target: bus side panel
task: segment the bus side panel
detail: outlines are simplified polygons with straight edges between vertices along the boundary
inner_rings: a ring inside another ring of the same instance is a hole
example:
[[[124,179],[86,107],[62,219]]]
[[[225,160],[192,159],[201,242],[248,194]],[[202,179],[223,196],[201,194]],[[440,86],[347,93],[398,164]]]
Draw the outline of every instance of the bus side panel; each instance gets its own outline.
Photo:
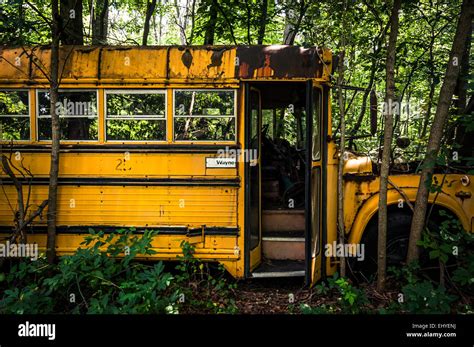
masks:
[[[58,188],[58,205],[57,226],[122,226],[145,227],[169,226],[210,227],[237,227],[237,187],[214,187],[132,186],[63,186]],[[4,188],[8,201],[3,193],[0,202],[0,225],[11,225],[13,214],[7,201],[16,205],[16,192],[14,186],[5,184]],[[32,187],[31,203],[34,207],[48,198],[48,186],[42,185]],[[43,221],[39,220],[35,221],[32,225],[45,225],[46,211],[43,211]],[[28,187],[24,187],[24,195],[28,195]]]
[[[159,232],[152,245],[158,253],[151,258],[172,260],[182,253],[180,245],[183,240],[194,244],[196,248],[196,257],[205,260],[222,262],[234,277],[243,277],[243,258],[240,253],[243,248],[243,238],[238,211],[239,199],[243,197],[237,163],[234,167],[217,168],[206,165],[207,158],[216,157],[218,150],[205,153],[178,153],[164,149],[142,153],[135,149],[113,152],[104,148],[103,152],[94,153],[72,149],[61,153],[57,221],[58,230],[57,247],[58,254],[69,254],[79,247],[88,229],[132,227],[139,229],[156,228]],[[30,204],[30,213],[48,197],[50,155],[39,146],[29,152],[20,146],[17,150],[21,153],[22,165],[32,172]],[[3,178],[3,190],[0,194],[0,228],[5,238],[12,229],[14,220],[13,212],[17,209],[17,194],[11,182]],[[42,250],[46,243],[46,210],[33,222],[32,234],[28,233],[28,242],[37,242]],[[28,197],[29,183],[24,182],[24,197]],[[195,232],[202,228],[202,237]],[[186,232],[194,229],[192,237]]]

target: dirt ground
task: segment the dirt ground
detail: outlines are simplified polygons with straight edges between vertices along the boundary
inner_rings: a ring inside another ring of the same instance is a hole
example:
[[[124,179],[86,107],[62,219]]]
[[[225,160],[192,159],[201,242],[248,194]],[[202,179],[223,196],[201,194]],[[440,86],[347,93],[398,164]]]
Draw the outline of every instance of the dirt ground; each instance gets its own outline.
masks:
[[[240,313],[245,314],[280,314],[291,313],[297,311],[300,304],[307,302],[311,299],[312,291],[307,288],[305,288],[303,278],[276,278],[274,279],[256,279],[239,282],[236,291],[236,303]]]
[[[323,304],[331,304],[336,302],[337,298],[325,295],[319,295],[313,290],[305,286],[303,278],[276,278],[272,279],[259,279],[247,280],[239,282],[235,290],[236,304],[240,314],[283,314],[300,313],[300,304],[306,304],[313,306],[319,306]],[[364,286],[367,295],[372,303],[371,305],[374,310],[380,305],[386,304],[394,297],[396,297],[396,293],[388,292],[382,295],[375,290],[374,285]]]

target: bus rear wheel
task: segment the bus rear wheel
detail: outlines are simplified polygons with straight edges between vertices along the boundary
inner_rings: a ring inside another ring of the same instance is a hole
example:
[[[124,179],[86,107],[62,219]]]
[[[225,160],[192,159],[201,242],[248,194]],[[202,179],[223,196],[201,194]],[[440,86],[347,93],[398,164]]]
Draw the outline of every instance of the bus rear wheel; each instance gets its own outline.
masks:
[[[401,266],[405,263],[408,249],[409,238],[412,216],[405,213],[389,213],[387,217],[387,269],[392,266]],[[378,248],[377,244],[378,232],[377,218],[373,218],[365,231],[360,244],[364,244],[365,255],[364,259],[360,261],[355,258],[349,259],[350,268],[354,277],[357,281],[372,282],[376,277],[377,270]]]

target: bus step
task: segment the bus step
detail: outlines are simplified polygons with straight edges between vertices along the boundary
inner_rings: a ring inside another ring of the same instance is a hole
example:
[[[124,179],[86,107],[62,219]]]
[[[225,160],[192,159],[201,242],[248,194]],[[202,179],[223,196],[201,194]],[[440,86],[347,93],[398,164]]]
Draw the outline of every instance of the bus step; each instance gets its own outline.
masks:
[[[299,277],[305,277],[305,265],[304,261],[288,260],[271,260],[267,259],[261,263],[251,274],[252,278],[258,278]]]
[[[305,229],[305,219],[304,210],[294,209],[284,209],[279,210],[262,210],[262,231],[272,231],[276,232],[297,231]]]
[[[305,241],[304,237],[289,237],[287,235],[283,236],[262,236],[262,249],[263,255],[266,259],[279,260],[305,260]]]

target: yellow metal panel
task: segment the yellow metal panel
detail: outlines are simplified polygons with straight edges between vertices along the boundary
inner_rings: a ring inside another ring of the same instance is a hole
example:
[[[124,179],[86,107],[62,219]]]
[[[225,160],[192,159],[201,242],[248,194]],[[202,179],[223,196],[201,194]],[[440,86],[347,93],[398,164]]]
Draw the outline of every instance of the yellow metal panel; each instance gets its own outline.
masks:
[[[36,110],[36,92],[33,90],[29,90],[29,99],[30,119],[30,140],[34,142],[36,140],[37,136],[37,132],[36,121],[37,117]]]
[[[60,64],[59,69],[62,73],[62,84],[95,84],[99,83],[120,85],[127,84],[182,82],[186,84],[207,82],[213,84],[221,82],[238,82],[238,78],[258,77],[265,79],[284,79],[290,75],[292,80],[303,80],[316,77],[321,80],[329,80],[332,56],[330,50],[322,49],[322,56],[314,57],[311,52],[317,50],[288,46],[275,45],[277,46],[214,46],[124,47],[114,47],[110,46],[96,47],[64,46],[60,47]],[[50,70],[50,49],[41,47],[36,49],[26,48],[28,55],[34,56],[37,63],[31,65],[32,75],[28,75],[29,59],[21,48],[1,48],[0,53],[0,84],[14,84],[31,82],[48,84],[45,74]],[[308,67],[307,58],[314,59],[314,70]]]
[[[59,71],[62,71],[62,80],[86,80],[97,79],[99,56],[100,49],[96,47],[88,47],[66,46],[60,48],[59,57]],[[49,73],[50,69],[50,50],[45,48],[40,48],[33,51],[33,55],[37,58],[38,64],[32,64],[32,78],[39,80],[46,80],[44,72]]]
[[[167,129],[167,138],[166,138],[168,143],[172,143],[174,134],[173,133],[173,111],[174,113],[173,106],[174,102],[173,101],[173,91],[170,87],[167,91],[167,115],[166,113],[167,121],[167,125],[166,123]]]
[[[372,179],[374,180],[362,182],[350,181],[345,183],[345,193],[354,198],[345,200],[345,216],[346,232],[350,231],[349,242],[354,243],[360,242],[362,235],[367,224],[378,209],[379,192],[379,178]],[[429,202],[443,207],[453,212],[459,219],[464,229],[470,231],[470,222],[469,218],[474,214],[474,202],[472,198],[464,199],[456,197],[456,193],[460,191],[469,191],[473,193],[474,188],[462,186],[461,181],[462,175],[447,175],[441,193],[437,195],[435,193],[429,195]],[[404,192],[411,202],[415,202],[420,176],[418,175],[400,175],[398,176],[390,176],[390,180],[398,186]],[[389,190],[387,194],[387,205],[393,205],[398,204],[399,200],[404,198],[389,183]],[[443,175],[433,175],[434,179],[441,183],[443,179]]]
[[[237,178],[237,168],[226,168],[206,169],[206,157],[216,157],[218,154],[208,153],[144,153],[128,152],[124,150],[123,152],[85,153],[74,153],[66,152],[61,154],[60,167],[60,177],[107,177],[166,178],[176,176],[181,178],[190,177],[224,178]],[[49,177],[50,153],[30,153],[20,151],[24,167],[31,171],[35,177]]]
[[[235,60],[236,52],[235,48],[230,49],[220,48],[213,49],[201,48],[184,48],[172,47],[169,52],[170,66],[170,78],[175,79],[230,79],[234,78],[235,72]]]
[[[105,94],[103,89],[99,89],[98,92],[98,139],[99,143],[104,143],[105,141],[105,114],[106,110],[105,99]]]
[[[26,48],[25,51],[21,47],[9,49],[0,48],[0,79],[4,79],[18,82],[29,78],[29,61],[28,56],[32,50]]]
[[[245,163],[238,163],[238,175],[241,181],[241,189],[238,190],[237,209],[237,221],[241,231],[241,235],[238,239],[238,248],[240,256],[239,262],[234,263],[235,265],[227,263],[223,263],[227,270],[232,273],[236,273],[240,278],[244,276],[244,264],[245,236],[244,237],[245,229],[245,189],[242,187],[245,187]],[[238,137],[238,142],[241,144],[245,144],[245,94],[241,88],[241,92],[238,95],[237,122],[236,126]]]
[[[205,261],[218,261],[224,264],[227,270],[236,278],[243,278],[243,259],[240,254],[235,250],[235,246],[238,241],[235,236],[205,236],[205,244],[196,244],[194,256]],[[178,260],[178,256],[182,256],[182,251],[180,247],[181,242],[187,240],[186,236],[164,235],[158,234],[152,241],[151,246],[157,253],[152,255],[142,256],[137,256],[138,259],[149,260]],[[79,248],[86,247],[80,244],[84,241],[85,234],[58,234],[56,251],[59,256],[67,255],[71,255]],[[41,253],[44,253],[46,249],[46,234],[30,234],[28,237],[28,242],[33,243],[37,243]],[[9,235],[4,234],[0,234],[0,238],[5,238]],[[211,246],[216,244],[216,248]]]
[[[327,214],[327,229],[326,227],[327,236],[326,243],[331,244],[335,241],[337,242],[337,181],[338,163],[337,156],[335,156],[336,151],[336,146],[334,142],[328,142],[327,175],[327,204],[326,208]],[[336,264],[330,262],[330,258],[326,258],[326,274],[330,276],[337,270]],[[322,252],[326,251],[323,244]]]
[[[61,226],[104,225],[131,226],[137,227],[146,226],[190,226],[199,227],[203,225],[222,227],[237,227],[237,188],[221,187],[174,187],[152,186],[145,187],[123,186],[60,186],[58,194],[58,207],[57,224]],[[13,186],[4,186],[8,201],[3,193],[0,202],[0,225],[11,225],[13,218],[8,202],[14,206],[16,205],[16,193]],[[47,198],[48,191],[47,186],[34,186],[32,190],[31,202],[38,205]],[[36,223],[44,224],[45,220]]]
[[[144,47],[129,47],[113,48],[103,48],[100,64],[100,79],[123,79],[121,80],[134,79],[164,79],[166,76],[167,60],[167,52],[165,48],[160,49],[156,49]]]

